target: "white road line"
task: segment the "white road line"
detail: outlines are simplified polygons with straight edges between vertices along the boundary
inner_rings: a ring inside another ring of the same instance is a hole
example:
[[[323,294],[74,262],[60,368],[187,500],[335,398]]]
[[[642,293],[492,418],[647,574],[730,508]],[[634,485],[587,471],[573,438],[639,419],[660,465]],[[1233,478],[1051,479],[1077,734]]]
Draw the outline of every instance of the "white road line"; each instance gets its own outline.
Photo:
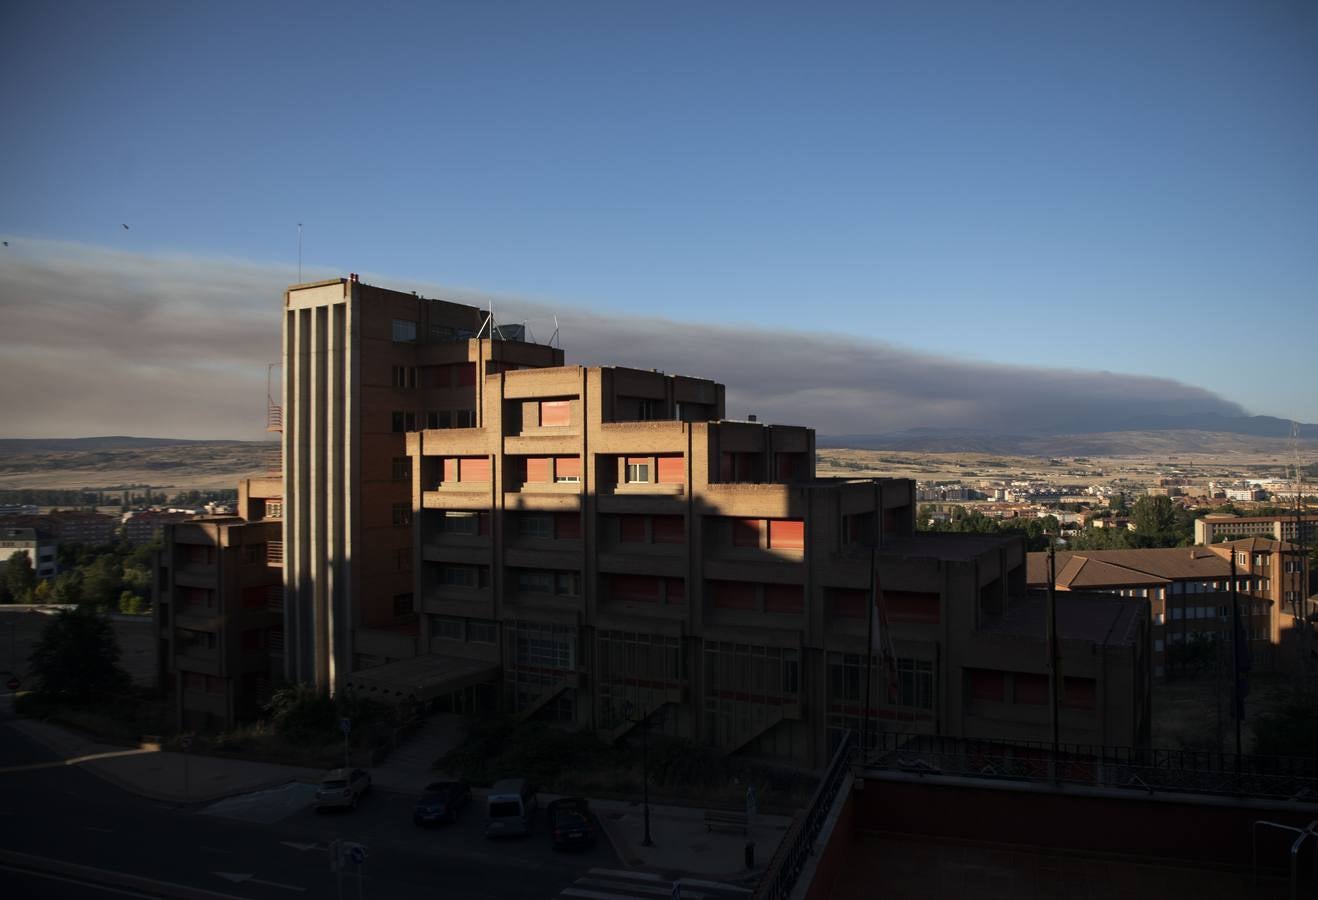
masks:
[[[591,868],[588,873],[592,875],[629,879],[640,879],[652,881],[661,881],[660,876],[654,873],[596,868]]]
[[[559,896],[585,898],[585,900],[637,900],[634,894],[623,894],[607,893],[583,890],[572,888],[566,888],[560,892]]]
[[[706,880],[681,878],[678,881],[680,885],[685,886],[689,885],[693,887],[735,892],[749,894],[754,893],[751,889],[735,885]]]
[[[583,887],[594,888],[620,889],[654,896],[671,897],[672,891],[671,884],[664,886],[661,882],[655,885],[628,883],[603,879],[581,878],[574,883]],[[683,900],[705,900],[706,894],[690,891],[682,891]]]
[[[6,870],[23,875],[63,882],[115,894],[149,900],[153,900],[159,895],[151,895],[99,884],[92,882],[34,870],[26,869],[0,864],[0,870]]]

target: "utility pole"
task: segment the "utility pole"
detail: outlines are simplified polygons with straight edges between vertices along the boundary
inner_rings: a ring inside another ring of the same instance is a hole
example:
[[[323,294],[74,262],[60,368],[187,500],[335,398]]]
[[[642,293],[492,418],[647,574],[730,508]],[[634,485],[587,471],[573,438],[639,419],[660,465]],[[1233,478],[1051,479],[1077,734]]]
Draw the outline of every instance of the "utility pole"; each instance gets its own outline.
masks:
[[[1239,776],[1241,765],[1242,741],[1241,729],[1244,710],[1244,699],[1242,694],[1241,673],[1241,650],[1242,636],[1240,632],[1240,614],[1238,600],[1238,588],[1236,558],[1236,549],[1231,547],[1230,566],[1233,637],[1232,645],[1233,655],[1233,699],[1235,726],[1236,769]]]
[[[1056,566],[1055,553],[1056,543],[1053,535],[1048,534],[1048,593],[1046,626],[1049,657],[1049,672],[1052,742],[1051,767],[1055,781],[1059,779],[1058,761],[1060,750],[1059,701],[1061,688],[1059,666],[1059,647],[1056,617]]]

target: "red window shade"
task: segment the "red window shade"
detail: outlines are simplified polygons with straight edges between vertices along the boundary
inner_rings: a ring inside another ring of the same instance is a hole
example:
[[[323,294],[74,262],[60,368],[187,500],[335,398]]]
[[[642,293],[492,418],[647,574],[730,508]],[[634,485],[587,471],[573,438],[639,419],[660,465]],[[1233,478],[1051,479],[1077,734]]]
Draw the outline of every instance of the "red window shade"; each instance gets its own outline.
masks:
[[[557,513],[554,518],[555,524],[555,537],[559,539],[577,539],[581,537],[581,520],[578,513]]]
[[[444,458],[443,463],[443,469],[442,482],[449,483],[458,481],[458,462],[457,458]]]
[[[868,612],[869,595],[867,591],[858,589],[832,589],[832,604],[834,616],[856,618],[865,616]]]
[[[769,520],[769,547],[779,549],[804,549],[804,520]]]
[[[685,581],[680,578],[665,578],[666,594],[666,602],[670,604],[684,602],[686,597],[685,586]]]
[[[713,596],[713,606],[718,608],[733,609],[755,609],[756,585],[751,583],[719,581],[713,581],[710,585]]]
[[[764,599],[766,612],[788,613],[799,613],[803,611],[804,605],[804,590],[802,585],[769,584],[764,586]]]
[[[684,543],[686,539],[684,520],[682,516],[668,515],[657,515],[652,518],[653,539],[655,543]]]
[[[685,483],[685,465],[683,456],[658,456],[657,461],[657,479],[658,483],[677,484]]]
[[[241,604],[243,609],[264,609],[267,605],[267,592],[269,588],[265,586],[255,586],[243,588],[241,596]]]
[[[642,542],[646,541],[645,517],[638,515],[624,515],[619,517],[619,528],[620,540],[626,542]]]
[[[474,386],[476,377],[476,370],[475,363],[461,363],[456,365],[457,377],[457,382],[458,386]]]
[[[570,424],[571,412],[571,405],[569,400],[557,400],[553,401],[541,401],[540,406],[540,426],[566,426]]]
[[[938,593],[924,592],[884,591],[884,601],[890,622],[900,622],[936,624],[940,621],[940,601]]]
[[[630,456],[625,459],[627,465],[649,465],[651,461],[651,457],[639,456]]]
[[[1091,709],[1095,708],[1096,702],[1096,683],[1094,679],[1064,677],[1064,694],[1061,700],[1061,705],[1074,708]]]
[[[484,457],[461,458],[460,479],[464,482],[490,482],[490,460]]]
[[[582,467],[581,458],[576,456],[555,457],[555,476],[559,478],[570,477],[580,478],[582,473]]]
[[[648,602],[658,602],[660,595],[660,590],[662,579],[651,576],[642,576],[614,574],[611,578],[611,584],[612,594],[615,599]]]
[[[760,534],[763,520],[755,519],[734,519],[732,523],[732,535],[733,545],[739,547],[760,547]]]
[[[1005,702],[1005,680],[1004,673],[1000,671],[981,669],[966,669],[968,694],[974,699],[998,702]]]
[[[525,481],[529,483],[546,483],[551,481],[551,457],[527,457],[525,461]]]
[[[1048,699],[1048,676],[1023,673],[1015,673],[1015,700],[1016,704],[1041,705],[1047,704]]]
[[[719,469],[720,474],[719,478],[722,483],[729,483],[734,480],[735,464],[735,459],[733,454],[729,452],[724,452],[720,454]]]

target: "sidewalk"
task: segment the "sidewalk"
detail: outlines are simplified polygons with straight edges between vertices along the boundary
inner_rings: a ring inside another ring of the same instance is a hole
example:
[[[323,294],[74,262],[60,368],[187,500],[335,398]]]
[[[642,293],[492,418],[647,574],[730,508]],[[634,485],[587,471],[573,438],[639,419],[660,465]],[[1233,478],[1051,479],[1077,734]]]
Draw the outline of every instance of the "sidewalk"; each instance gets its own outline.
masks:
[[[460,714],[436,713],[426,718],[419,730],[391,752],[384,761],[372,769],[373,786],[386,790],[419,795],[426,784],[445,779],[442,775],[431,768],[435,761],[462,743],[466,737],[465,719]]]
[[[650,805],[652,847],[643,847],[644,819],[642,804],[627,801],[591,800],[591,806],[623,864],[662,872],[720,876],[737,880],[751,879],[761,874],[791,825],[791,817],[757,814],[749,836],[735,830],[706,831],[703,808]],[[748,869],[745,865],[745,849],[748,841],[754,841],[754,866]],[[546,805],[555,797],[541,794],[541,804]]]
[[[161,801],[183,804],[210,802],[235,794],[255,791],[294,781],[316,782],[322,774],[320,770],[162,751],[151,744],[136,748],[104,744],[51,723],[20,719],[7,725],[52,751],[62,762],[48,765],[77,765],[128,791]],[[0,772],[21,770],[29,767],[14,767]]]

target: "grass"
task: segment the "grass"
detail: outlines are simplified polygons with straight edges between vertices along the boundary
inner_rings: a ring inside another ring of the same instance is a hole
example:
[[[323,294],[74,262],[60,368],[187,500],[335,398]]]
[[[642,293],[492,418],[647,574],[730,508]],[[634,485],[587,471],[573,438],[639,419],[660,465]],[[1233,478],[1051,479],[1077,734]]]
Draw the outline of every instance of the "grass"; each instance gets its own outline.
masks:
[[[1217,749],[1234,752],[1235,723],[1231,716],[1231,688],[1229,675],[1223,679],[1219,701],[1219,684],[1212,674],[1153,683],[1152,746],[1179,749]],[[1287,701],[1291,694],[1292,680],[1284,676],[1267,673],[1254,673],[1249,676],[1249,692],[1246,699],[1245,718],[1241,731],[1244,753],[1254,752],[1253,728],[1260,718],[1276,710]],[[1219,702],[1220,713],[1221,743],[1219,747]]]
[[[162,734],[172,730],[171,706],[167,701],[146,693],[133,693],[104,700],[84,706],[48,700],[35,693],[25,692],[18,695],[16,701],[16,711],[25,717],[38,718],[68,727],[110,743],[136,745],[146,735]]]

